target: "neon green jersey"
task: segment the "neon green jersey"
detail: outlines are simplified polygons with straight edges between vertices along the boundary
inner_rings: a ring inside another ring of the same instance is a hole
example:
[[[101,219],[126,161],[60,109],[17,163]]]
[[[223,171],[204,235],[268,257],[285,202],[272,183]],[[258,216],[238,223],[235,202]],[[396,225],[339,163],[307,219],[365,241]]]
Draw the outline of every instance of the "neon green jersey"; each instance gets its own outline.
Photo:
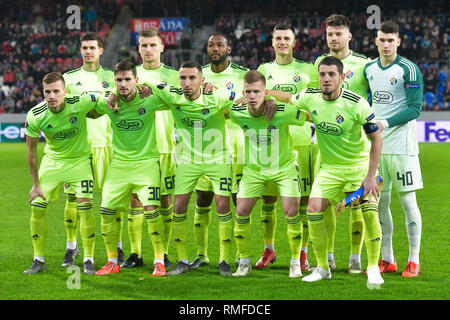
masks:
[[[222,90],[218,89],[206,94],[202,92],[198,98],[194,100],[190,100],[185,97],[181,88],[169,86],[165,83],[156,84],[152,82],[146,84],[150,86],[155,94],[171,108],[175,124],[178,139],[176,147],[177,162],[180,163],[200,164],[205,163],[229,163],[229,158],[226,146],[226,138],[224,110],[231,107],[236,95],[234,91]]]
[[[110,118],[113,132],[113,138],[112,142],[113,152],[113,159],[130,162],[154,158],[159,159],[160,155],[158,151],[156,138],[155,114],[157,110],[169,109],[158,97],[152,95],[143,99],[137,93],[133,100],[126,102],[120,99],[118,103],[118,111],[112,111],[107,106],[107,97],[110,95],[107,93],[101,97],[96,108],[97,112],[101,114],[105,114]]]
[[[156,112],[156,133],[158,149],[160,153],[170,153],[173,151],[174,143],[173,135],[174,131],[174,124],[173,117],[170,110]],[[179,79],[178,72],[174,69],[166,65],[162,64],[156,69],[145,69],[143,65],[137,66],[137,76],[140,82],[144,81],[152,81],[152,79],[156,81],[164,81],[173,86],[179,86]]]
[[[230,119],[243,129],[245,138],[245,165],[255,170],[259,170],[269,168],[279,168],[290,162],[295,161],[296,157],[294,151],[292,139],[289,133],[289,125],[295,125],[300,126],[305,123],[305,113],[300,110],[291,104],[277,103],[277,110],[271,121],[268,121],[264,115],[257,117],[252,116],[249,112],[246,103],[242,106],[233,106],[230,113]]]
[[[368,84],[364,76],[364,69],[367,63],[370,62],[370,58],[366,57],[365,55],[350,51],[350,54],[345,57],[340,59],[344,66],[344,70],[345,78],[342,84],[342,88],[352,91],[357,94],[363,97],[367,100],[368,96],[369,89]],[[318,71],[318,66],[321,60],[331,54],[326,54],[318,57],[315,62],[315,67]]]
[[[104,68],[100,66],[96,71],[87,71],[82,68],[75,69],[67,72],[63,75],[68,93],[73,94],[80,94],[86,91],[93,94],[100,95],[110,90],[115,87],[114,75],[112,70]],[[101,117],[97,119],[87,119],[88,136],[88,140],[93,147],[103,147],[111,145],[112,137],[112,133],[109,118],[107,117]]]
[[[375,116],[372,109],[367,101],[362,97],[348,90],[342,89],[339,97],[332,101],[324,100],[320,89],[308,88],[291,98],[291,103],[295,105],[299,108],[307,110],[310,114],[315,125],[318,138],[318,144],[322,161],[330,165],[342,167],[344,166],[349,167],[365,163],[369,159],[370,147],[370,143],[367,139],[362,129],[363,125],[369,122],[375,123]]]
[[[86,114],[96,106],[96,97],[92,94],[84,94],[80,95],[66,95],[63,109],[57,113],[50,111],[46,101],[41,102],[30,110],[27,115],[25,135],[38,139],[41,131],[45,134],[46,144],[44,151],[45,155],[53,159],[69,162],[76,161],[83,157],[89,157],[91,149],[87,139]]]
[[[227,68],[220,73],[212,71],[210,63],[202,67],[203,75],[205,78],[205,82],[210,82],[219,88],[237,92],[236,93],[238,97],[242,95],[244,80],[244,76],[249,69],[231,62],[230,62]],[[226,120],[227,138],[233,155],[235,156],[239,153],[243,153],[244,143],[244,136],[241,128],[229,119]]]
[[[318,87],[318,74],[313,64],[295,59],[288,64],[281,65],[274,61],[260,65],[258,69],[266,78],[266,87],[270,90],[281,90],[292,94],[296,94],[306,87]],[[306,146],[311,144],[311,126],[308,122],[301,126],[292,126],[289,130],[295,146]]]

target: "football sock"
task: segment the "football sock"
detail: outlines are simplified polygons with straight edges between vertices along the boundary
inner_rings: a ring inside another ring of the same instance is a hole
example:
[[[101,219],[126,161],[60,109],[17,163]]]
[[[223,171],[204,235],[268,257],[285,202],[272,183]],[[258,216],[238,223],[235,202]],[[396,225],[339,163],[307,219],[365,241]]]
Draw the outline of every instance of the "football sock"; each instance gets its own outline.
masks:
[[[408,261],[411,261],[419,265],[419,258],[421,237],[422,223],[421,214],[417,204],[415,191],[410,192],[399,192],[400,201],[404,212],[405,212],[405,221],[406,227],[409,243],[409,256]]]
[[[187,217],[186,213],[178,214],[174,212],[173,215],[173,227],[172,225],[173,233],[173,240],[175,243],[177,251],[179,261],[188,260],[188,235],[189,235],[187,223]]]
[[[276,203],[261,203],[261,219],[264,242],[267,245],[274,245],[274,238],[277,222]],[[273,246],[270,250],[274,250]]]
[[[329,269],[328,262],[328,256],[327,252],[328,250],[327,246],[328,240],[328,232],[324,217],[324,211],[319,213],[308,213],[308,222],[310,239],[312,243],[317,262],[317,266],[327,270]]]
[[[116,259],[116,264],[117,262],[118,252],[117,248],[117,244],[119,236],[119,225],[116,221],[118,217],[117,218],[116,210],[100,207],[101,219],[101,229],[103,238],[107,252],[108,257],[108,261],[113,261],[109,259]]]
[[[144,215],[144,209],[141,207],[137,208],[133,208],[129,207],[128,216],[127,222],[128,232],[130,243],[130,253],[136,253],[140,258],[142,255],[141,247],[142,241],[142,235]]]
[[[378,264],[378,259],[380,254],[381,242],[382,233],[378,215],[378,203],[369,203],[368,201],[361,204],[361,208],[364,220],[365,228],[364,242],[366,246],[367,255],[368,263],[368,269],[373,268],[377,268]]]
[[[351,254],[360,254],[362,249],[363,241],[364,224],[364,220],[362,214],[361,207],[359,204],[354,206],[349,210],[350,212],[349,225],[351,245]]]
[[[220,250],[220,254],[219,261],[230,261],[231,255],[232,242],[233,234],[233,230],[234,224],[231,211],[222,215],[218,213],[219,227],[219,238],[220,244],[219,246]]]
[[[382,259],[390,263],[394,263],[395,261],[393,250],[392,240],[393,230],[393,222],[391,212],[389,207],[391,199],[391,191],[381,192],[379,204],[379,218],[382,231],[382,241],[381,243]]]
[[[299,211],[301,219],[302,226],[302,251],[306,251],[307,250],[303,250],[305,247],[306,249],[308,245],[309,237],[308,222],[306,210],[307,209],[307,205],[305,205],[299,207]]]
[[[211,221],[211,206],[205,207],[201,207],[196,205],[194,217],[194,236],[197,247],[197,255],[202,255],[207,258],[208,254],[207,250],[208,248],[208,240],[209,228]]]
[[[167,255],[169,246],[172,233],[172,228],[173,210],[173,206],[171,205],[167,208],[160,208],[160,212],[163,223],[164,228],[163,241],[164,247],[164,251]]]
[[[334,210],[334,207],[330,205],[325,211],[323,214],[324,220],[325,225],[327,229],[327,244],[329,254],[334,252],[334,245],[336,229],[336,218]],[[311,230],[310,233],[311,235]]]
[[[79,215],[78,212],[78,204],[76,196],[73,194],[68,194],[68,196],[65,204],[64,213],[64,218],[67,242],[76,242],[77,240]]]
[[[164,229],[164,225],[159,212],[159,208],[151,210],[144,210],[144,216],[147,222],[148,226],[148,233],[150,237],[152,244],[155,258],[160,259],[164,259],[164,244],[163,239]]]
[[[235,235],[237,249],[240,254],[240,259],[250,259],[251,235],[251,230],[250,217],[242,217],[236,216],[235,220],[234,233],[234,237]]]
[[[37,256],[44,257],[45,249],[45,241],[48,230],[48,224],[46,214],[48,204],[45,202],[31,202],[31,211],[30,228],[33,247],[35,257]]]
[[[126,209],[121,207],[122,208],[118,208],[116,212],[116,221],[118,224],[118,235],[117,248],[121,248],[122,238],[123,226],[123,222],[124,212],[128,211]]]
[[[287,235],[289,244],[291,251],[291,259],[295,260],[299,260],[300,256],[300,251],[302,239],[302,222],[299,214],[295,215],[297,216],[291,217],[286,217],[287,225]]]
[[[94,257],[95,239],[95,224],[96,224],[93,213],[93,209],[92,202],[84,202],[78,204],[78,210],[80,217],[80,233],[82,241],[84,254],[85,257]]]

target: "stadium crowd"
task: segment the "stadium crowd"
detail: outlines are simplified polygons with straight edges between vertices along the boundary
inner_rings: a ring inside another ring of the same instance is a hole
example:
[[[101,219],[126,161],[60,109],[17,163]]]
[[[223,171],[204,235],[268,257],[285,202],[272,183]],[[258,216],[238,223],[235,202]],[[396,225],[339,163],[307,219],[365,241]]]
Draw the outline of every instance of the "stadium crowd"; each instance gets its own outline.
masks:
[[[255,70],[263,62],[272,61],[275,56],[271,43],[271,29],[282,19],[297,27],[297,42],[294,52],[295,58],[312,62],[323,53],[328,51],[323,20],[329,13],[339,11],[352,18],[352,30],[353,38],[350,44],[353,50],[373,58],[377,56],[376,47],[373,40],[375,32],[366,27],[368,5],[363,1],[352,2],[352,10],[340,10],[337,3],[325,5],[322,0],[312,2],[270,1],[262,7],[255,1],[240,1],[210,0],[206,2],[194,0],[182,1],[126,1],[99,0],[78,2],[82,12],[82,30],[94,31],[104,38],[114,24],[121,7],[127,3],[135,17],[147,17],[189,16],[192,25],[198,28],[205,24],[215,24],[215,29],[229,37],[232,48],[231,58],[235,62]],[[24,113],[43,99],[41,92],[41,80],[44,74],[53,71],[65,71],[80,67],[82,62],[79,52],[79,31],[68,31],[66,24],[66,5],[61,3],[52,5],[46,0],[39,1],[31,6],[23,0],[7,4],[0,4],[0,62],[0,113]],[[418,63],[425,81],[424,110],[447,110],[450,98],[449,71],[449,48],[450,18],[446,1],[437,0],[432,2],[404,1],[397,4],[383,6],[383,15],[394,18],[401,28],[402,42],[399,53]],[[190,48],[190,40],[188,35],[180,44],[180,48]],[[106,5],[110,10],[98,10]],[[305,28],[305,21],[311,24]]]

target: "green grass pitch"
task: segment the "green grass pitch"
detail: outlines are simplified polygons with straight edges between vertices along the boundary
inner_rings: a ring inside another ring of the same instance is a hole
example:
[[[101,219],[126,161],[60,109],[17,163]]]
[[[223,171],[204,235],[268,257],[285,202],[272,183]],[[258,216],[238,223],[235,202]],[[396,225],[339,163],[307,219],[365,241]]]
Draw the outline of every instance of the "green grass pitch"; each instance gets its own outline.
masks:
[[[365,275],[350,275],[346,273],[350,247],[347,215],[341,213],[337,221],[335,252],[337,267],[331,280],[314,283],[305,283],[298,279],[289,278],[289,249],[286,237],[286,223],[281,209],[278,205],[278,223],[276,237],[277,262],[265,270],[255,270],[246,278],[222,277],[218,274],[218,250],[217,217],[214,213],[210,229],[209,248],[210,265],[176,277],[151,277],[153,256],[150,242],[144,224],[143,243],[144,267],[135,269],[124,269],[118,274],[100,277],[82,274],[82,257],[76,259],[76,265],[80,267],[79,289],[73,288],[75,273],[68,273],[61,265],[65,249],[65,233],[63,219],[64,196],[61,191],[59,200],[49,205],[48,214],[49,229],[46,248],[47,272],[31,276],[22,274],[31,264],[33,255],[29,227],[30,210],[28,202],[31,180],[26,160],[26,145],[22,143],[0,143],[0,192],[1,196],[0,215],[0,298],[4,300],[70,300],[74,299],[89,300],[103,299],[110,300],[139,300],[143,299],[180,300],[319,300],[323,299],[354,300],[362,299],[385,300],[446,300],[450,298],[449,287],[450,256],[449,251],[450,233],[448,233],[450,200],[448,187],[450,175],[450,144],[420,144],[420,157],[425,189],[416,192],[423,222],[421,256],[421,273],[419,277],[406,279],[401,277],[401,272],[406,264],[408,256],[408,244],[403,214],[397,197],[393,195],[391,208],[394,220],[394,250],[399,268],[399,273],[384,275],[385,283],[380,289],[368,289]],[[98,269],[106,263],[106,253],[100,230],[99,213],[100,194],[94,194],[94,208],[97,220],[97,233],[95,253],[95,264]],[[258,203],[253,212],[252,259],[253,264],[258,260],[263,248]],[[124,218],[123,242],[125,254],[129,255],[129,245],[126,222]],[[191,227],[190,258],[194,259],[196,251]],[[194,201],[192,197],[188,217],[192,226]],[[169,256],[174,263],[176,259],[175,246],[171,244]],[[309,250],[310,264],[316,264],[311,244]],[[362,262],[366,266],[366,255],[363,247]],[[41,157],[43,150],[43,143],[39,147]]]

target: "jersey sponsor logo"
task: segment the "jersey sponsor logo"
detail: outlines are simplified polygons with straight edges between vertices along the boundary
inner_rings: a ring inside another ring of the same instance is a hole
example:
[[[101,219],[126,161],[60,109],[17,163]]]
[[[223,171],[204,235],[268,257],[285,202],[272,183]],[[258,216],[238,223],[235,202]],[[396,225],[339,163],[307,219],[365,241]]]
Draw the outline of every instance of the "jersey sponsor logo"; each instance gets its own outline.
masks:
[[[302,78],[298,75],[295,75],[293,78],[294,82],[299,82],[301,79]]]
[[[255,143],[260,146],[266,146],[271,145],[271,136],[269,135],[248,135],[249,139],[253,141]]]
[[[335,124],[327,122],[322,122],[317,126],[317,130],[325,134],[333,135],[334,136],[338,136],[342,135],[343,131],[341,127]]]
[[[60,140],[69,139],[77,135],[79,131],[78,127],[66,130],[57,132],[53,137],[53,140]]]
[[[337,123],[339,123],[339,124],[343,122],[344,120],[344,119],[342,115],[338,115],[336,118]]]
[[[276,84],[278,85],[274,86],[272,90],[278,90],[290,93],[291,94],[295,94],[297,93],[297,89],[295,85],[291,84]]]
[[[120,131],[137,131],[143,128],[144,124],[140,119],[124,119],[117,123],[116,126]]]
[[[385,91],[375,91],[373,95],[373,101],[380,104],[388,104],[393,102],[394,98],[392,93]]]
[[[234,88],[234,84],[232,82],[228,82],[226,85],[226,87],[228,90],[232,90]]]
[[[190,127],[199,127],[203,128],[206,127],[207,123],[207,121],[203,119],[198,118],[194,118],[184,117],[186,118],[182,119],[183,124]]]
[[[108,88],[109,87],[109,83],[105,80],[104,81],[103,80],[101,84],[103,88]]]
[[[137,112],[138,112],[139,115],[143,115],[147,112],[146,111],[145,109],[141,107],[142,108],[139,108]]]
[[[415,88],[419,88],[421,87],[420,84],[408,84],[407,83],[406,88],[410,89],[409,88],[413,89]]]

